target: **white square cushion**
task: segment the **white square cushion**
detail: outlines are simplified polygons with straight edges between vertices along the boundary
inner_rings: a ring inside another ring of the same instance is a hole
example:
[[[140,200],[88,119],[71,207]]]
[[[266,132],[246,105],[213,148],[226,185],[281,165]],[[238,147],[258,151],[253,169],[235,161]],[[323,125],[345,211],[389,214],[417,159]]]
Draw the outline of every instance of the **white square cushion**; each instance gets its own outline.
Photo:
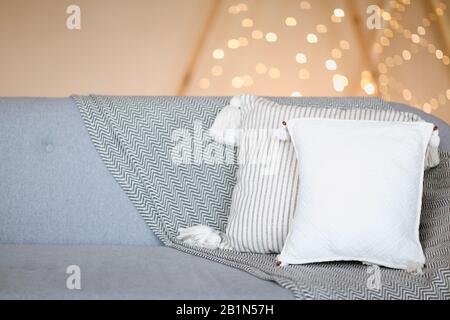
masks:
[[[287,124],[294,146],[298,162],[299,182],[297,205],[287,238],[281,253],[278,258],[282,265],[311,263],[342,260],[361,261],[398,269],[419,270],[426,260],[419,239],[419,229],[425,154],[433,129],[433,124],[422,122],[387,122],[320,119],[291,119]]]

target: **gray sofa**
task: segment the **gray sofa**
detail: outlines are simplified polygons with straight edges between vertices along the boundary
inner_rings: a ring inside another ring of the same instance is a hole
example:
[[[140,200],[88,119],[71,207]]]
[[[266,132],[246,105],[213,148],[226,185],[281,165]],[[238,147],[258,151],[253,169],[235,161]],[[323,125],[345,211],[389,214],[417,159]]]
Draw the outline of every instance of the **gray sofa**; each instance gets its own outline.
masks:
[[[152,233],[104,165],[92,144],[76,106],[70,98],[0,98],[0,299],[117,299],[121,298],[144,299],[293,299],[291,292],[271,282],[260,280],[244,272],[164,247]],[[393,104],[395,108],[414,112],[439,126],[443,149],[450,150],[450,129],[445,123],[431,116],[403,105]],[[66,287],[67,274],[65,269],[70,265],[78,265],[81,270],[81,290],[71,290]]]

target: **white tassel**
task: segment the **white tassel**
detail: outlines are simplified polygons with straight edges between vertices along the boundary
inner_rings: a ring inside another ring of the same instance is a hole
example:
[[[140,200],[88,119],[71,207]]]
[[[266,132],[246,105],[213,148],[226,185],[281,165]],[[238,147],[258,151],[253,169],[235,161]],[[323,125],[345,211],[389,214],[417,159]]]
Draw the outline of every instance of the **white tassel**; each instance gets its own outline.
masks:
[[[234,146],[239,144],[240,132],[241,120],[241,116],[240,105],[241,101],[239,97],[234,97],[231,101],[230,105],[227,106],[222,109],[217,116],[208,132],[209,134],[215,141],[220,143]]]
[[[282,126],[274,131],[274,134],[277,139],[281,141],[288,141],[290,140],[290,136],[286,126],[286,122],[284,120],[282,123]]]
[[[242,105],[242,101],[240,97],[241,96],[234,96],[230,101],[230,105],[236,108],[240,108]]]
[[[423,269],[422,271],[423,265],[424,264],[416,263],[409,263],[407,266],[406,271],[414,275],[423,275]]]
[[[280,129],[276,129],[274,133],[277,139],[281,141],[288,141],[289,139],[289,135],[286,129],[282,128],[278,128]]]
[[[437,147],[439,147],[440,143],[439,130],[437,130],[437,129],[433,131],[429,144],[432,146]]]
[[[222,239],[221,232],[214,229],[210,227],[202,225],[198,225],[187,228],[179,228],[179,234],[177,237],[177,239],[188,245],[200,247],[210,249],[218,249],[221,245]]]

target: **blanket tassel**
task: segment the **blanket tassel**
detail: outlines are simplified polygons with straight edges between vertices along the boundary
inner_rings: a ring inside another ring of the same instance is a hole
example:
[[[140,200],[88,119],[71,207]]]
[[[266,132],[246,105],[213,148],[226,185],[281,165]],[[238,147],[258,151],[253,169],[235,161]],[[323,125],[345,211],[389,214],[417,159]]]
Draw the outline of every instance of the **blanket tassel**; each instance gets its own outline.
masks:
[[[208,226],[202,225],[198,225],[190,227],[179,229],[179,234],[176,238],[184,243],[184,244],[209,249],[229,249],[225,234],[212,228]]]

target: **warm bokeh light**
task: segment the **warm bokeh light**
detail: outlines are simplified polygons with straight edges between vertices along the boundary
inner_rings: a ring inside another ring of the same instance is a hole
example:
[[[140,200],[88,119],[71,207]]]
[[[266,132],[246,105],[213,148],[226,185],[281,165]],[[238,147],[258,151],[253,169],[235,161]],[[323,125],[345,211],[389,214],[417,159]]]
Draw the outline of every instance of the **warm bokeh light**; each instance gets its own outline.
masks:
[[[243,85],[247,87],[252,86],[253,82],[253,78],[249,75],[245,75],[242,77]]]
[[[235,77],[233,78],[231,83],[233,88],[237,88],[237,89],[242,87],[244,84],[244,82],[242,78],[240,77]]]
[[[241,23],[242,27],[248,28],[253,27],[254,24],[252,19],[248,18],[244,18],[246,19],[243,19]]]
[[[372,95],[375,94],[376,89],[374,84],[372,83],[366,83],[364,86],[364,90],[368,95]]]
[[[306,38],[309,43],[316,43],[318,42],[318,38],[315,34],[311,33],[309,34],[308,34]]]
[[[278,38],[276,34],[274,32],[270,32],[266,34],[265,38],[267,42],[276,42]]]
[[[420,36],[416,34],[412,34],[411,37],[411,41],[414,43],[419,43],[420,41]]]
[[[348,81],[347,77],[344,76],[339,74],[335,74],[333,77],[333,84],[334,90],[338,91],[336,92],[341,92],[345,90],[345,89],[348,85]]]
[[[450,60],[449,56],[444,56],[442,59],[442,61],[444,65],[448,65],[450,64]]]
[[[225,55],[223,50],[221,49],[215,49],[212,54],[214,58],[214,59],[218,59],[219,60],[224,58],[224,54]]]
[[[409,61],[410,60],[412,56],[410,51],[408,50],[403,50],[402,55],[403,59],[407,61]]]
[[[424,36],[426,34],[426,30],[423,26],[419,26],[417,29],[418,34]]]
[[[405,88],[402,92],[402,94],[404,98],[406,101],[410,101],[412,98],[412,94],[410,90],[406,89]]]
[[[239,12],[239,8],[238,10],[237,6],[230,6],[228,10],[229,13],[232,14],[238,14]]]
[[[281,74],[279,69],[274,67],[273,67],[269,69],[268,73],[270,78],[275,79],[276,79],[280,78]]]
[[[301,1],[300,6],[300,8],[304,10],[308,10],[311,9],[311,4],[307,1]]]
[[[324,24],[318,24],[316,27],[316,31],[319,33],[327,33],[328,29],[327,28]]]
[[[241,47],[245,47],[248,46],[248,42],[249,43],[247,38],[245,37],[239,37],[238,42],[239,42],[239,46]]]
[[[344,40],[341,40],[339,43],[340,48],[343,50],[348,50],[350,49],[350,45],[348,41]]]
[[[331,21],[334,23],[340,23],[342,22],[342,18],[338,17],[334,15],[331,16]]]
[[[287,26],[296,26],[297,24],[297,22],[295,18],[293,17],[287,17],[285,20],[286,27]]]
[[[337,69],[337,65],[335,61],[330,59],[325,62],[326,69],[332,71]]]
[[[388,21],[392,20],[391,19],[391,14],[389,12],[385,11],[384,12],[383,10],[382,15],[383,20]]]
[[[256,40],[262,39],[264,35],[262,31],[260,30],[256,30],[252,31],[252,38],[254,39],[258,39]]]
[[[340,9],[341,8],[336,8],[334,11],[334,16],[339,17],[337,18],[341,18],[345,16],[345,14],[344,10]]]
[[[243,3],[239,3],[237,6],[238,11],[240,12],[244,12],[248,11],[248,7],[247,4]]]
[[[295,57],[296,61],[297,62],[301,64],[303,64],[307,63],[307,58],[305,54],[301,53],[297,53]]]
[[[340,49],[336,48],[334,48],[333,50],[332,48],[331,55],[334,59],[340,59],[342,57],[342,53]]]
[[[386,37],[381,37],[380,40],[381,45],[387,47],[390,45],[390,40]]]
[[[221,67],[222,66],[217,65],[213,66],[211,70],[211,74],[214,76],[219,76],[223,74],[223,68]]]
[[[306,68],[305,70],[304,68],[299,70],[298,75],[299,79],[304,80],[306,80],[310,78],[310,73]]]
[[[232,49],[236,49],[239,48],[239,41],[236,39],[232,39],[228,41],[228,48]]]
[[[266,65],[262,63],[258,63],[255,68],[256,72],[259,74],[265,74],[267,71],[267,67]]]
[[[210,80],[206,78],[203,78],[199,80],[199,87],[203,89],[208,89],[210,86]]]

